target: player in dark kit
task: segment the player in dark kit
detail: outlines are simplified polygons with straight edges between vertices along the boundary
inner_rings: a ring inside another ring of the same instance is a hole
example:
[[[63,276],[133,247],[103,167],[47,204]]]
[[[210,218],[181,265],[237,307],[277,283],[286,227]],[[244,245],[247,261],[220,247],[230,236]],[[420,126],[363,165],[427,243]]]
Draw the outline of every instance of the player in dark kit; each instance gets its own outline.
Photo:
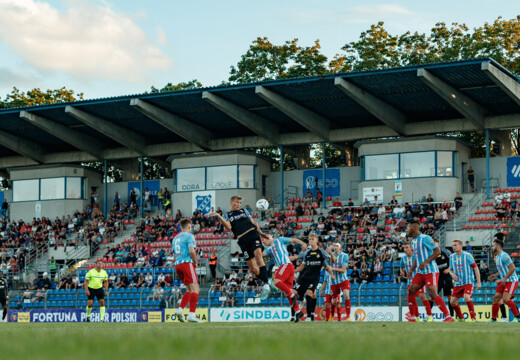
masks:
[[[238,196],[232,196],[230,202],[231,210],[222,216],[218,213],[213,213],[209,215],[217,217],[225,228],[232,231],[242,251],[243,255],[250,270],[263,282],[261,298],[263,301],[268,297],[270,290],[268,283],[268,272],[263,259],[263,248],[261,238],[264,234],[248,212],[241,208],[241,204],[242,198]]]
[[[330,255],[324,250],[318,247],[318,236],[315,234],[309,234],[309,244],[310,248],[303,254],[303,262],[295,271],[295,273],[300,273],[297,283],[294,285],[293,292],[297,297],[295,304],[299,298],[299,300],[303,300],[304,295],[307,302],[307,313],[312,322],[314,320],[314,313],[316,305],[316,299],[313,297],[320,279],[321,270],[324,266],[329,273],[332,279],[336,279],[330,265]],[[303,312],[299,311],[295,315],[295,322],[298,322],[303,316]]]
[[[453,283],[452,278],[449,271],[450,267],[450,260],[451,252],[446,249],[441,249],[441,255],[435,259],[439,270],[439,276],[438,289],[439,295],[442,289],[442,294],[448,298],[448,305],[449,311],[451,316],[454,316],[454,310],[450,302],[453,287]],[[435,243],[440,247],[439,239],[434,239]],[[433,301],[430,301],[430,305],[433,306]]]
[[[3,277],[3,271],[0,270],[0,303],[3,307],[3,311],[2,320],[5,320],[7,313],[8,290],[8,285],[4,278]]]

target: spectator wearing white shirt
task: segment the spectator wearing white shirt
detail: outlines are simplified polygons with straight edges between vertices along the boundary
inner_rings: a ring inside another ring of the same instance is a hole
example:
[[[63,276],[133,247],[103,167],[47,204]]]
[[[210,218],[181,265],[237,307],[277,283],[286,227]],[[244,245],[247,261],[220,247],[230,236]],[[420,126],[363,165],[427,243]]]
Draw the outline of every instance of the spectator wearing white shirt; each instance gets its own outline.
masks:
[[[164,282],[165,277],[163,273],[160,273],[158,277],[157,278],[157,283],[162,286]]]
[[[145,281],[144,286],[149,287],[151,287],[153,284],[153,278],[151,274],[149,273],[147,273],[145,277]]]

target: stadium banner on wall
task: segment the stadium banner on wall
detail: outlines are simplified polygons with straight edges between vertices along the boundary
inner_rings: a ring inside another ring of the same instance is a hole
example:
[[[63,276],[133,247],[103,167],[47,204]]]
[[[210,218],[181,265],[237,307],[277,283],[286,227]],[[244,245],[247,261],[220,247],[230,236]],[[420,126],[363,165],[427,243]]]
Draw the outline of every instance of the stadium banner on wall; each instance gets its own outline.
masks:
[[[491,319],[491,305],[474,305],[475,310],[476,320],[480,322],[485,322]],[[435,306],[432,310],[432,314],[434,321],[443,321],[445,318],[444,314]],[[462,304],[464,304],[463,300],[460,301],[461,306],[460,306],[465,318],[466,319],[470,318],[469,312],[467,306]],[[402,310],[403,321],[408,321],[410,318],[408,307],[403,307]],[[422,320],[426,320],[427,318],[426,312],[424,307],[420,306],[419,309],[420,316]],[[513,315],[509,315],[508,314],[509,318]]]
[[[216,209],[215,191],[205,191],[203,192],[192,192],[192,213],[196,210],[200,210],[205,215],[211,212],[211,208]]]
[[[507,186],[510,187],[519,187],[520,185],[520,156],[513,156],[507,158]]]
[[[395,185],[394,196],[398,203],[401,204],[402,204],[403,195],[402,190],[402,180],[400,179],[396,180],[395,181]]]
[[[394,322],[399,321],[399,309],[398,305],[393,307],[351,307],[351,320],[359,322]],[[315,319],[317,321],[326,321],[325,316],[325,307],[317,307],[315,311],[316,314]],[[343,307],[341,307],[342,320],[346,320],[345,315],[345,311]],[[334,319],[335,321],[337,318],[337,312]]]
[[[165,316],[164,317],[164,322],[179,322],[175,314],[176,310],[177,309],[165,309],[164,312]],[[206,308],[197,308],[195,312],[195,315],[203,322],[208,322],[208,309]],[[185,321],[187,321],[187,317],[189,312],[189,308],[185,308],[183,313]]]
[[[86,322],[86,309],[34,309],[32,310],[9,310],[9,322]],[[152,322],[163,321],[161,310],[122,309],[107,309],[105,315],[105,322],[150,322],[150,317]],[[98,323],[100,319],[99,309],[94,309],[91,314],[91,320]]]
[[[383,187],[366,187],[364,188],[363,189],[363,203],[367,200],[371,203],[372,203],[376,202],[375,199],[376,195],[377,197],[377,203],[382,203],[383,201]]]
[[[160,187],[160,180],[145,180],[143,183],[143,192],[147,187],[150,192],[150,197],[152,206],[158,206],[158,194]],[[140,199],[140,181],[133,181],[128,183],[128,199],[130,199],[130,194],[133,188],[137,196],[137,201],[139,205]]]
[[[213,322],[290,322],[291,312],[290,307],[244,307],[242,308],[212,308],[210,311],[210,321]]]
[[[317,185],[321,192],[323,188],[323,170],[304,170],[303,173],[303,191],[302,195],[304,196],[308,189],[315,197],[317,192],[316,185]],[[326,179],[325,183],[326,187],[326,196],[340,196],[340,169],[326,169]]]

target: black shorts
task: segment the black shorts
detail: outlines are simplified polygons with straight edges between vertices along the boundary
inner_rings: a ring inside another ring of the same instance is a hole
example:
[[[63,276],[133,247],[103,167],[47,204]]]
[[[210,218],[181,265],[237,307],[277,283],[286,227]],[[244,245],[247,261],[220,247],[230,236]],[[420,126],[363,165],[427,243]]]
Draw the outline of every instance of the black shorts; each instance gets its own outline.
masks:
[[[5,297],[0,297],[0,303],[2,307],[7,306],[7,298]]]
[[[244,257],[245,261],[247,261],[255,257],[254,253],[257,248],[259,248],[263,251],[264,248],[260,238],[260,235],[257,230],[252,230],[247,233],[238,239],[238,244],[240,247]]]
[[[309,290],[313,293],[315,291],[319,282],[319,278],[315,280],[311,279],[301,278],[300,277],[293,287],[295,291],[296,290],[298,294],[298,298],[301,300],[303,299],[307,290]]]
[[[442,289],[443,296],[451,296],[453,287],[453,284],[451,276],[447,275],[449,276],[439,276],[438,289],[438,291],[439,295]]]
[[[104,292],[104,288],[94,289],[93,289],[89,287],[88,289],[90,294],[88,297],[88,300],[94,300],[94,298],[97,298],[99,300],[104,299],[105,294]]]

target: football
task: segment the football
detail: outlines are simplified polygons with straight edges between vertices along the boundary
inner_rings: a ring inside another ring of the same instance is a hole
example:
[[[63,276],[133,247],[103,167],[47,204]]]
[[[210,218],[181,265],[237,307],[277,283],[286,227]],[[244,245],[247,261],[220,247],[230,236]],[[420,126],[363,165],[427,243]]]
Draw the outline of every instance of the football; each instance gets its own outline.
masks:
[[[266,211],[269,207],[269,202],[265,199],[260,199],[256,202],[256,206],[257,210],[262,211]]]

